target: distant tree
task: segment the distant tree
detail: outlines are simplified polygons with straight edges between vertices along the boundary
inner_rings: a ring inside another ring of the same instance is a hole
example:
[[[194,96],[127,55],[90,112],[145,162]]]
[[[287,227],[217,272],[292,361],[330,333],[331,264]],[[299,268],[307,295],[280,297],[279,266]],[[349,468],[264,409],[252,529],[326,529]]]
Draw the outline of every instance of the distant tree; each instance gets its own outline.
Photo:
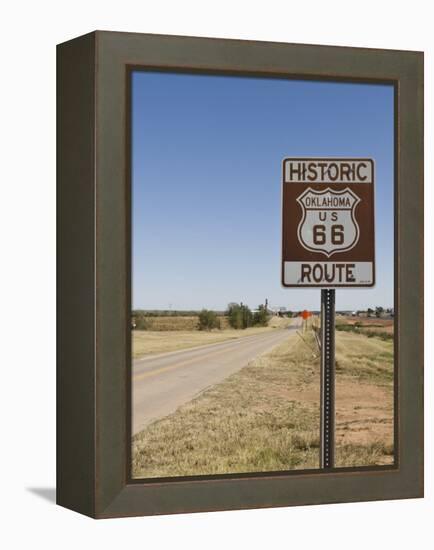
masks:
[[[241,328],[247,328],[253,325],[253,315],[251,311],[248,307],[248,306],[243,305],[241,306],[242,310],[243,322],[243,327]]]
[[[371,317],[374,312],[375,311],[371,308],[368,308],[367,311],[367,316],[370,317]]]
[[[199,319],[198,330],[205,330],[209,331],[215,328],[220,329],[220,320],[215,312],[207,309],[203,309],[199,314]]]
[[[384,312],[384,308],[380,306],[377,306],[375,309],[375,314],[377,318],[381,317]]]
[[[146,317],[144,313],[140,312],[134,316],[134,321],[135,327],[134,325],[135,330],[149,330],[150,326],[150,320]]]
[[[236,329],[240,329],[244,328],[243,325],[243,315],[242,308],[239,304],[233,303],[229,303],[227,314],[229,323],[231,327]]]
[[[232,328],[239,329],[244,329],[253,325],[253,316],[251,311],[247,306],[242,304],[230,303],[228,307],[227,315],[229,323]]]
[[[258,311],[254,313],[253,318],[253,323],[254,325],[263,326],[267,326],[269,318],[269,316],[267,310],[265,306],[261,304],[261,305],[258,306]]]

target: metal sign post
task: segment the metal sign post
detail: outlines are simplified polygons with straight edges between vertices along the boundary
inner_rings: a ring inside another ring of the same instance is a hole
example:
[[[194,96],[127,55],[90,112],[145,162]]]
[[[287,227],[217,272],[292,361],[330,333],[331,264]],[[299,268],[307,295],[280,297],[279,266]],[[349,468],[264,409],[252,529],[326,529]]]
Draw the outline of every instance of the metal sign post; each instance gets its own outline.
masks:
[[[320,389],[321,410],[320,433],[320,468],[334,468],[335,426],[335,289],[321,289],[321,366]]]

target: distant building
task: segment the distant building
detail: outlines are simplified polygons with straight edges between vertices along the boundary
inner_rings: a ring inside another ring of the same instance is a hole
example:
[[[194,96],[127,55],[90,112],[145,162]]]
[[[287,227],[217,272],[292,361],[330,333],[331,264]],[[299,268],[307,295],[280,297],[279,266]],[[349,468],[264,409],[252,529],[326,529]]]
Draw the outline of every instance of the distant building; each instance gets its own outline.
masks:
[[[269,312],[277,316],[282,317],[286,315],[287,313],[287,308],[283,306],[269,306],[268,309]]]

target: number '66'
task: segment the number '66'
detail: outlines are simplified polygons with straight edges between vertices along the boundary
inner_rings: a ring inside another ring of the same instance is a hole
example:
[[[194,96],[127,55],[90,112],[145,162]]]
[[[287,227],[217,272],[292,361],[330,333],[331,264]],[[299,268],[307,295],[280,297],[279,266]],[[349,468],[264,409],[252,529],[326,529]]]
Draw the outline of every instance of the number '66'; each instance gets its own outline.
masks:
[[[319,245],[324,245],[330,240],[332,245],[340,245],[344,243],[344,226],[339,224],[336,224],[329,226],[329,235],[327,235],[327,227],[324,225],[313,225],[313,240],[314,244]]]

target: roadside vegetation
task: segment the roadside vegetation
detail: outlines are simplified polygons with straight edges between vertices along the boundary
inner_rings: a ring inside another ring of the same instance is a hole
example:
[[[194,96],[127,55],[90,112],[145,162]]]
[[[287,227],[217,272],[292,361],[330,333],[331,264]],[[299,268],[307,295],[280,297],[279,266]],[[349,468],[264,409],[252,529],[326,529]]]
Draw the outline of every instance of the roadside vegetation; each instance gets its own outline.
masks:
[[[228,327],[235,329],[245,329],[254,326],[266,326],[272,315],[263,304],[259,305],[257,310],[252,312],[249,307],[241,303],[230,303],[226,311],[214,311],[206,309],[199,311],[154,311],[136,310],[132,312],[132,328],[136,330],[203,330],[224,329]],[[292,316],[291,312],[285,316]]]
[[[189,403],[182,406],[174,413],[150,425],[133,438],[133,477],[143,478],[318,468],[319,464],[319,358],[312,353],[316,345],[313,330],[308,330],[300,337],[293,333],[282,343],[221,383],[207,390]],[[336,466],[349,466],[387,464],[393,462],[393,346],[391,342],[351,332],[338,332],[336,338],[337,380],[337,434]]]

